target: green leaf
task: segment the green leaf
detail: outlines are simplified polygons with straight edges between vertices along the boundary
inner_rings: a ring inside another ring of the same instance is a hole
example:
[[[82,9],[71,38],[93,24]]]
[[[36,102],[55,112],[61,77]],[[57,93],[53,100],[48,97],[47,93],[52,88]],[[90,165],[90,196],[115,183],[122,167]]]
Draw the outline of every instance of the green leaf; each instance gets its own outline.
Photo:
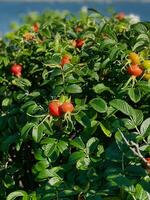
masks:
[[[60,191],[59,195],[62,197],[66,197],[73,196],[77,194],[77,192],[72,189],[73,190],[69,189],[65,189],[67,190]],[[69,200],[71,199],[67,199],[65,200]]]
[[[135,123],[131,120],[127,118],[123,118],[122,121],[125,127],[129,130],[135,129]]]
[[[111,89],[103,84],[104,83],[100,83],[96,85],[93,87],[94,92],[98,94],[100,94],[105,91],[110,91],[108,92],[113,93],[113,91],[111,91]]]
[[[52,95],[55,96],[59,96],[63,93],[64,89],[62,86],[55,86],[53,90],[52,91]]]
[[[50,177],[53,177],[53,173],[50,173],[52,172],[48,169],[43,169],[43,170],[39,172],[39,174],[35,177],[38,179],[46,179]]]
[[[131,100],[135,103],[138,103],[136,102],[140,101],[141,97],[141,93],[139,89],[137,88],[129,88],[128,90],[128,94]]]
[[[2,141],[0,141],[0,150],[4,152],[7,152],[9,150],[9,146],[17,141],[18,136],[17,133],[16,134],[8,135],[6,135],[2,137],[1,138]]]
[[[146,118],[148,119],[144,120],[140,128],[140,131],[142,135],[148,136],[150,131],[150,118]]]
[[[57,176],[58,178],[57,171],[58,173],[61,169],[62,171],[62,167],[54,167],[50,169],[44,169],[41,171],[40,172],[37,177],[39,179],[46,179],[50,177],[56,177]]]
[[[115,99],[111,101],[110,102],[111,107],[112,106],[123,113],[129,116],[131,116],[135,115],[134,110],[130,105],[123,100],[119,99]]]
[[[30,199],[33,200],[37,200],[37,197],[36,192],[32,192],[30,195]]]
[[[138,110],[134,110],[134,114],[133,117],[132,115],[130,119],[126,118],[123,118],[122,120],[126,128],[130,130],[130,129],[134,129],[142,123],[143,119],[143,115],[142,111]]]
[[[110,130],[108,130],[100,121],[100,126],[103,132],[107,137],[111,137],[112,134]]]
[[[72,94],[75,93],[82,93],[82,89],[79,85],[75,84],[71,84],[73,85],[70,85],[65,88],[66,92],[71,94],[72,92]]]
[[[80,124],[86,128],[86,127],[90,127],[91,126],[91,122],[89,118],[88,117],[88,116],[85,112],[81,111],[76,115],[75,114],[75,118]]]
[[[93,137],[89,139],[86,144],[87,153],[90,154],[88,153],[92,153],[97,149],[99,142],[98,138],[94,137]]]
[[[82,140],[81,137],[76,137],[75,139],[70,141],[70,144],[75,147],[82,150],[85,148],[85,145]]]
[[[45,156],[49,157],[54,153],[52,152],[56,151],[56,143],[52,142],[54,143],[47,144],[44,148],[43,146],[44,150],[44,152]]]
[[[52,178],[48,181],[50,185],[55,186],[55,187],[58,186],[63,182],[61,178],[59,177],[54,177]]]
[[[74,152],[70,155],[69,160],[70,165],[71,164],[75,164],[77,161],[78,160],[83,157],[85,157],[85,155],[84,151],[81,150],[79,151]]]
[[[141,89],[143,91],[149,94],[150,90],[150,82],[140,81],[137,83],[137,87]]]
[[[149,42],[149,38],[147,34],[141,33],[143,34],[140,34],[137,38],[137,40],[141,41],[139,40],[146,40],[144,41]]]
[[[60,59],[60,54],[56,54],[56,53],[52,56],[51,61],[51,63],[56,64],[60,64],[61,58]]]
[[[10,188],[11,189],[14,185],[15,187],[15,182],[13,177],[11,176],[6,174],[4,180],[3,178],[3,183],[6,188]]]
[[[98,145],[97,150],[98,148],[97,155],[99,158],[100,156],[104,151],[104,149],[103,145]]]
[[[23,197],[23,199],[21,200],[29,200],[28,194],[24,191],[20,190],[13,192],[8,195],[6,200],[14,200],[18,197]]]
[[[90,158],[88,157],[83,157],[79,159],[76,164],[76,168],[79,170],[87,170],[89,168],[90,162]]]
[[[29,135],[28,134],[30,131],[35,125],[34,123],[29,123],[27,122],[23,127],[21,130],[21,135],[24,139],[25,138]]]
[[[101,98],[94,98],[96,99],[92,99],[89,104],[93,107],[92,108],[98,112],[103,113],[107,111],[107,105],[105,101]]]
[[[33,127],[32,132],[32,137],[34,141],[38,143],[39,141],[40,143],[41,138],[42,140],[43,134],[43,128],[44,127],[40,126],[37,125]]]
[[[140,184],[137,184],[135,188],[135,195],[134,195],[137,200],[149,200],[149,196],[150,197],[148,192],[146,192]]]
[[[60,153],[63,153],[68,147],[68,143],[62,140],[59,140],[58,144],[57,142],[57,147]]]
[[[137,42],[136,43],[133,47],[132,50],[134,51],[140,47],[146,46],[144,45],[146,44],[145,41],[141,40]]]
[[[6,129],[7,123],[7,117],[5,116],[0,116],[0,129],[1,131],[5,129]]]
[[[134,24],[133,27],[133,31],[134,29],[137,33],[138,31],[138,34],[143,33],[144,33],[144,34],[148,31],[145,25],[139,22],[139,23]]]
[[[29,89],[27,88],[31,86],[31,83],[28,79],[20,78],[14,78],[16,79],[12,80],[12,84],[17,86],[24,90]]]
[[[2,106],[5,107],[10,106],[12,102],[12,99],[10,98],[5,98],[2,102]]]
[[[45,160],[40,161],[35,164],[34,169],[37,171],[41,171],[49,167],[49,163],[47,159],[43,159]]]
[[[90,195],[85,199],[88,200],[103,200],[100,194],[96,194],[92,195]],[[114,198],[110,199],[110,200],[114,200],[112,199]],[[120,200],[119,198],[118,200]]]
[[[143,117],[143,112],[140,110],[134,110],[135,114],[132,116],[132,120],[136,126],[139,126],[143,121],[144,115]]]
[[[117,174],[117,175],[111,178],[109,178],[111,181],[115,183],[115,185],[119,186],[120,188],[123,187],[128,187],[132,186],[132,182],[127,178],[124,176],[120,174]]]
[[[34,97],[34,98],[40,96],[40,92],[36,91],[34,91],[30,93],[29,96]]]
[[[21,106],[21,110],[26,110],[31,106],[37,106],[36,102],[34,101],[27,101]]]

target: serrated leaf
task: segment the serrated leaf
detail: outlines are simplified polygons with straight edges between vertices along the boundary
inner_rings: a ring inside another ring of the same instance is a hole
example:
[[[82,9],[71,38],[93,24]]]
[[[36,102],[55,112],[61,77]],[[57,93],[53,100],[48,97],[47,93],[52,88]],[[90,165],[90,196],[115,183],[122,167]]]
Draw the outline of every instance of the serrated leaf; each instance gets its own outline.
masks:
[[[44,148],[44,152],[45,156],[49,157],[54,153],[52,152],[56,151],[56,144],[54,143],[49,143],[51,144],[47,144]]]
[[[101,98],[94,98],[96,99],[92,99],[89,103],[92,107],[92,108],[98,112],[103,113],[107,111],[107,105],[105,101]]]
[[[109,87],[106,86],[102,83],[100,83],[98,84],[93,87],[94,92],[98,94],[100,94],[105,91],[110,91],[108,92],[113,93],[113,91],[111,91]]]
[[[70,144],[75,147],[81,149],[81,150],[85,148],[85,145],[82,140],[81,137],[76,137],[76,138],[70,141]]]
[[[83,157],[85,157],[85,155],[84,151],[81,150],[79,151],[74,152],[70,155],[69,159],[69,163],[72,164],[76,163],[76,161]]]
[[[129,88],[128,90],[128,94],[131,100],[136,103],[139,101],[140,101],[141,97],[141,93],[139,89],[137,88]]]
[[[65,88],[66,92],[71,94],[72,92],[72,94],[75,93],[82,93],[82,89],[79,85],[75,84],[71,84],[73,85],[70,85]]]
[[[60,153],[62,153],[67,149],[68,145],[68,143],[62,140],[61,140],[57,143],[57,147]]]
[[[123,100],[119,99],[115,99],[111,101],[110,104],[112,106],[123,113],[129,116],[133,116],[135,114],[133,108],[127,103]]]
[[[34,123],[28,123],[26,124],[25,124],[21,130],[21,135],[24,139],[25,138],[29,135],[28,134],[30,131],[35,125]]]
[[[142,135],[148,135],[150,131],[150,118],[146,118],[148,119],[144,120],[140,128],[140,131]]]
[[[83,111],[79,112],[76,116],[75,114],[75,118],[82,126],[86,127],[90,127],[91,126],[91,122],[89,118],[88,119],[88,115],[84,112]]]

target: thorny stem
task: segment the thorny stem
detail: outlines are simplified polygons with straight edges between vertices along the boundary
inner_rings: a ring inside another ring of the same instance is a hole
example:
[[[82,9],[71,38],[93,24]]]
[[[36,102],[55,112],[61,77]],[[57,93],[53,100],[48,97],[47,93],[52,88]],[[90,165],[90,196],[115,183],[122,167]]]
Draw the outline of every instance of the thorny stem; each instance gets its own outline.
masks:
[[[139,149],[139,145],[132,141],[129,143],[129,142],[125,137],[121,130],[118,128],[118,130],[122,137],[125,142],[130,149],[133,153],[133,154],[137,156],[149,167],[148,165],[148,161],[144,158]]]

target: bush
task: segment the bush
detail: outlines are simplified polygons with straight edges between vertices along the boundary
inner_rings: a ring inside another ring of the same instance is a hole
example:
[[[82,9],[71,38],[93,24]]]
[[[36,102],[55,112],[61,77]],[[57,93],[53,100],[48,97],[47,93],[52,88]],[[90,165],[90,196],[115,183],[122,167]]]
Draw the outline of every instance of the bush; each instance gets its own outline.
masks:
[[[82,11],[79,18],[66,12],[61,13],[48,11],[40,15],[31,14],[26,17],[24,25],[6,35],[0,42],[0,85],[0,97],[1,103],[0,128],[1,132],[0,143],[1,160],[0,165],[0,199],[47,200],[71,200],[75,199],[82,200],[111,200],[136,200],[149,200],[150,196],[149,184],[150,180],[149,172],[150,142],[150,71],[149,61],[150,57],[150,22],[130,23],[130,19],[125,16],[121,20],[115,12],[111,18],[102,16],[99,12],[91,11]],[[67,106],[63,109],[64,102],[68,102]],[[72,107],[68,106],[70,102]]]

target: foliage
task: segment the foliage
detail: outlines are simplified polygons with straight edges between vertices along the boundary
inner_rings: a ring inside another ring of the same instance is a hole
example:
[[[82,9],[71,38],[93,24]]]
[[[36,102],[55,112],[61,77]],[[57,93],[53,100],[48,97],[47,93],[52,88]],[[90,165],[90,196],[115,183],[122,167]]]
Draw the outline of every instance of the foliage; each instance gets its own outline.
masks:
[[[6,35],[0,42],[0,100],[1,104],[0,113],[0,150],[1,154],[0,167],[0,200],[11,200],[15,199],[32,200],[71,200],[75,199],[82,200],[121,200],[150,200],[150,190],[149,186],[150,180],[148,164],[145,158],[150,157],[150,81],[144,79],[144,74],[139,77],[130,76],[127,72],[127,68],[131,63],[129,57],[130,52],[135,52],[140,56],[141,67],[144,60],[150,60],[150,22],[141,22],[131,25],[127,18],[120,20],[116,19],[115,14],[110,18],[103,16],[99,12],[89,10],[89,12],[82,11],[78,17],[64,12],[60,13],[48,11],[40,15],[33,14],[26,16],[24,25]],[[74,106],[74,111],[57,116],[52,116],[48,111],[49,102],[56,99],[62,102],[71,101]],[[18,77],[11,73],[10,69],[13,64],[18,64],[22,66],[22,74]],[[81,46],[75,46],[74,41],[80,38],[84,41]],[[66,63],[60,61],[65,54],[70,56]],[[36,23],[36,32],[33,24],[38,22],[39,30]],[[149,72],[146,68],[144,73]]]

